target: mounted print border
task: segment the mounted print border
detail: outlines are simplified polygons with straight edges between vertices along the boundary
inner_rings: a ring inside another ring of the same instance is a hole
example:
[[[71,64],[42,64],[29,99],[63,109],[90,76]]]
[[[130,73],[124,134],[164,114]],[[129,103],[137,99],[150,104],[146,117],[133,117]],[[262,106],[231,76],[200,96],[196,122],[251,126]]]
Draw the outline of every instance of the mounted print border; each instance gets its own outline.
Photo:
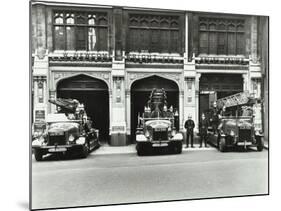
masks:
[[[218,198],[245,196],[269,195],[269,60],[269,16],[144,8],[44,1],[30,1],[30,57],[31,97],[30,184],[31,188],[30,203],[30,210],[80,207]]]

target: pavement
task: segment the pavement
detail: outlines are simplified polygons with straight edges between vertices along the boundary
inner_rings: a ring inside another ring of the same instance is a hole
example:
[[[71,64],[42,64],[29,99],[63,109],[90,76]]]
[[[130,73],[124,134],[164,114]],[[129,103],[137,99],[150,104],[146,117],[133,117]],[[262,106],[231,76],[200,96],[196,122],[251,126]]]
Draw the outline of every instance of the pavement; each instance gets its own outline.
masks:
[[[136,144],[132,144],[125,146],[110,146],[110,145],[105,143],[100,146],[100,148],[92,152],[92,154],[100,155],[113,154],[125,154],[136,153]],[[188,147],[190,148],[186,148],[184,144],[182,150],[183,151],[204,151],[213,150],[217,150],[216,148],[209,146],[206,149],[205,147],[199,148],[199,144],[194,144],[194,148]]]
[[[61,159],[54,156],[47,157],[41,162],[37,162],[32,158],[32,209],[73,207],[77,206],[98,205],[126,203],[132,203],[152,201],[159,201],[206,198],[209,197],[236,196],[260,194],[268,194],[268,151],[266,150],[259,152],[253,149],[244,151],[221,153],[214,148],[200,149],[196,148],[192,149],[184,149],[182,154],[174,154],[158,153],[148,156],[138,156],[135,154],[118,154],[98,155],[91,153],[87,159]],[[103,146],[95,152],[104,150],[104,152],[110,150],[117,153],[121,148],[133,151],[135,145],[131,145],[124,147],[115,147]]]
[[[99,149],[91,153],[94,154],[100,155],[113,154],[125,154],[136,153],[136,144],[132,144],[125,146],[110,146],[109,144],[105,143],[103,143]],[[186,148],[186,144],[184,142],[182,151],[201,151],[218,150],[214,147],[209,145],[208,146],[206,149],[205,147],[199,148],[199,138],[200,137],[196,136],[194,138],[194,148],[188,147],[190,148]],[[268,145],[268,141],[266,139],[264,143],[264,147],[267,151],[269,147]]]

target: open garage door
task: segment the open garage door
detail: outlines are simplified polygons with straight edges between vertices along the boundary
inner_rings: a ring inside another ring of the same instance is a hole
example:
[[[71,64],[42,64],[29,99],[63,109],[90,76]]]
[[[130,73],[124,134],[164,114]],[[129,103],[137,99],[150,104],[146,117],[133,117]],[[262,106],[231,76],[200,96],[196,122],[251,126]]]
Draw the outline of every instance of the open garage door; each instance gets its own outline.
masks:
[[[101,80],[85,75],[79,75],[69,78],[65,79],[60,82],[57,87],[57,98],[71,98],[76,99],[83,103],[88,116],[92,119],[94,127],[100,130],[100,141],[108,141],[109,137],[109,98],[108,87],[106,83]]]
[[[178,85],[174,82],[170,80],[161,77],[155,76],[150,76],[152,77],[145,78],[134,82],[131,87],[131,139],[134,144],[135,140],[135,135],[137,124],[138,113],[142,114],[144,111],[144,107],[145,107],[151,93],[151,92],[154,88],[159,89],[164,88],[166,92],[167,96],[168,109],[172,104],[173,107],[179,111],[179,92]]]
[[[213,105],[214,100],[238,93],[243,91],[243,79],[241,74],[202,74],[200,81],[199,87],[200,91],[199,104],[199,120],[200,118],[202,113],[208,113],[209,108]]]

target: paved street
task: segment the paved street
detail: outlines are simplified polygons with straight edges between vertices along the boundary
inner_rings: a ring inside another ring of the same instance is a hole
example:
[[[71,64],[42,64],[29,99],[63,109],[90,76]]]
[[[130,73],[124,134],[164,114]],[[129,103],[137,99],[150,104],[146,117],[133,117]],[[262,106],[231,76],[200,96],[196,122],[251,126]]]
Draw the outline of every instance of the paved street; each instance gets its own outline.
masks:
[[[221,153],[214,149],[212,150],[189,150],[177,155],[166,155],[162,153],[149,156],[138,157],[135,153],[119,154],[99,154],[94,152],[86,159],[66,159],[58,160],[57,158],[51,157],[41,162],[36,162],[33,157],[32,165],[33,179],[32,185],[33,197],[32,208],[40,208],[109,204],[164,200],[197,198],[240,195],[263,194],[267,193],[268,187],[267,183],[268,175],[268,151],[258,152],[251,150],[247,152],[233,152]]]

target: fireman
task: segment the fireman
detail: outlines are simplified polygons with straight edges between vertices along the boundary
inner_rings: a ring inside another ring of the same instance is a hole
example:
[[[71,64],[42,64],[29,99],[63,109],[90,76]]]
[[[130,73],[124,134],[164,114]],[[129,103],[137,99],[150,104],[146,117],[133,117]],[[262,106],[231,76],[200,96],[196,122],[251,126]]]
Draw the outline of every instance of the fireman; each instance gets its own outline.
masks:
[[[86,134],[88,134],[90,132],[90,128],[88,122],[87,117],[85,114],[82,119],[82,126],[85,133]]]
[[[216,101],[214,101],[213,106],[211,113],[211,118],[210,120],[214,134],[218,133],[217,132],[217,130],[219,122],[219,109],[218,109]]]
[[[189,146],[189,136],[191,140],[191,147],[194,148],[193,143],[193,132],[195,125],[193,119],[192,121],[192,117],[189,113],[188,117],[188,121],[187,119],[184,126],[186,130],[186,148],[190,147]]]
[[[204,140],[204,143],[205,147],[209,147],[207,145],[207,134],[208,126],[209,124],[207,119],[206,118],[204,113],[202,113],[201,119],[199,123],[199,127],[200,141],[200,149],[202,146]]]

